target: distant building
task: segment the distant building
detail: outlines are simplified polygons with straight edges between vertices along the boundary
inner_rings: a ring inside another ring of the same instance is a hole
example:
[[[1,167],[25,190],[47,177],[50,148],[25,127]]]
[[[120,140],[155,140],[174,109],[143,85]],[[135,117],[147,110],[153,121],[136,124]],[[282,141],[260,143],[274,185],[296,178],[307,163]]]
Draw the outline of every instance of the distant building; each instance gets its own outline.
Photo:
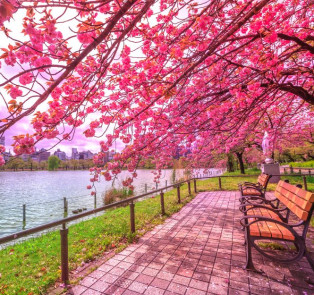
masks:
[[[1,136],[3,137],[0,137],[0,145],[6,146],[5,145],[5,136]]]
[[[47,161],[50,156],[50,152],[49,152],[42,148],[38,153],[37,151],[38,159],[39,162],[43,161]]]
[[[79,154],[77,148],[72,148],[72,154],[71,159],[76,160],[80,159],[79,158]]]
[[[2,155],[4,159],[5,162],[8,162],[9,160],[12,156],[13,155],[9,152],[11,151],[7,152],[4,152]]]
[[[189,154],[191,154],[191,149],[189,148],[186,149],[182,147],[178,146],[176,149],[175,153],[173,157],[175,159],[180,159],[180,157],[185,157]]]
[[[113,160],[115,153],[113,150],[111,151],[109,151],[108,154],[108,161],[109,161]]]
[[[38,152],[34,152],[34,153],[30,155],[30,158],[34,161],[39,162],[39,156]]]
[[[114,151],[105,151],[107,152],[103,152],[104,156],[103,161],[104,159],[104,163],[106,163],[112,160],[113,160],[115,153]]]
[[[94,154],[88,150],[89,151],[84,151],[79,153],[79,159],[85,159],[83,160],[89,159],[93,159]]]
[[[27,160],[31,157],[30,156],[29,154],[23,154],[18,157],[21,158],[24,162],[29,161]]]
[[[66,153],[62,151],[59,149],[58,150],[54,152],[54,155],[58,157],[60,160],[65,161],[66,159]]]

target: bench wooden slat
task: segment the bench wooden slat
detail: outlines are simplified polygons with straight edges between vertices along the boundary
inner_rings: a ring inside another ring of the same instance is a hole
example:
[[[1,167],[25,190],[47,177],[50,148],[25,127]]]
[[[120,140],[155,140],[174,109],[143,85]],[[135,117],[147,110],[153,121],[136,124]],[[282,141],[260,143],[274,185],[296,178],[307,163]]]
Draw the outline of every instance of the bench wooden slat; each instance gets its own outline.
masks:
[[[292,234],[287,229],[280,225],[273,223],[265,221],[261,221],[250,226],[250,233],[252,236],[256,236],[268,238],[273,237],[271,238],[276,238],[290,240],[294,240],[294,238]],[[280,221],[280,217],[274,212],[270,210],[268,210],[264,208],[254,208],[250,207],[251,209],[249,214],[252,215],[267,217]],[[248,221],[251,222],[256,219],[252,218]]]
[[[310,209],[311,211],[313,200],[314,202],[313,194],[283,181],[280,181],[276,188],[275,194],[276,198],[288,208],[292,212],[301,219],[305,221],[308,217]]]
[[[250,235],[253,236],[268,238],[280,239],[291,240],[291,241],[295,240],[295,238],[291,232],[282,226],[281,225],[266,221],[260,221],[251,225],[250,226]]]

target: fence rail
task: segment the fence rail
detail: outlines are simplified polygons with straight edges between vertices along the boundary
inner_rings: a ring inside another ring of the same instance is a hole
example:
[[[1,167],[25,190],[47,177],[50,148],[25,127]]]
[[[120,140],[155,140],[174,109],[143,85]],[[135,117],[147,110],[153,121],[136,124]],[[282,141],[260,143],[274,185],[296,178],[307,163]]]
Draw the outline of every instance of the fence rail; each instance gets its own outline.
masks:
[[[60,231],[61,243],[61,279],[66,285],[69,280],[68,255],[68,228],[66,227],[67,223],[95,214],[120,205],[130,205],[130,228],[131,232],[135,232],[135,201],[142,198],[159,193],[160,193],[161,213],[165,215],[165,209],[164,205],[165,201],[164,196],[164,191],[171,188],[177,188],[177,193],[178,203],[181,202],[180,186],[186,182],[188,185],[188,191],[191,195],[191,181],[194,185],[194,192],[197,193],[197,180],[216,178],[218,178],[219,188],[222,188],[221,178],[226,178],[256,177],[259,175],[234,175],[230,176],[218,176],[196,177],[170,185],[136,196],[130,198],[97,208],[80,213],[79,214],[67,217],[38,226],[8,235],[0,238],[0,245],[9,242],[40,232],[62,225]],[[300,174],[291,174],[287,175],[281,174],[272,176],[287,176],[300,177]],[[307,186],[306,177],[309,175],[303,175],[304,187],[306,190]]]
[[[283,170],[285,174],[288,174],[290,172],[291,174],[296,173],[303,174],[307,174],[307,173],[311,176],[312,173],[314,176],[314,168],[297,167],[283,167]],[[303,173],[304,172],[306,173]]]
[[[105,205],[104,198],[105,191],[92,196],[88,194],[73,196],[65,196],[62,198],[49,201],[32,203],[27,202],[11,207],[7,207],[0,209],[0,230],[3,225],[4,231],[0,233],[0,237],[22,230],[40,225],[52,221],[70,216],[91,209],[95,209]],[[147,183],[142,183],[136,188],[137,194],[148,193],[149,190],[161,188],[163,186],[167,187],[169,184],[174,184],[170,178],[161,183],[156,181]],[[206,172],[197,172],[196,176],[217,176],[222,174],[225,170],[225,169],[214,168],[216,169],[211,169]],[[5,214],[1,214],[2,210],[4,212],[14,212],[14,215],[11,216],[11,220],[15,220],[8,227],[5,223],[6,219]]]

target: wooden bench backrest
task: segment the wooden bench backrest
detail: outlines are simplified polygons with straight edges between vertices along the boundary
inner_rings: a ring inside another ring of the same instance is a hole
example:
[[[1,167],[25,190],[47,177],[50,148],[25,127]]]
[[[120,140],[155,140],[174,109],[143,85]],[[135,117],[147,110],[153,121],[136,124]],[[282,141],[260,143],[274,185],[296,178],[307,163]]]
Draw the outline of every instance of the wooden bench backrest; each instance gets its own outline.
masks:
[[[270,177],[270,175],[262,173],[262,174],[258,176],[258,183],[264,188],[266,188],[268,182]]]
[[[292,212],[301,219],[305,221],[308,219],[310,210],[311,210],[314,203],[314,193],[312,193],[280,180],[276,188],[275,193],[276,198],[288,208]]]

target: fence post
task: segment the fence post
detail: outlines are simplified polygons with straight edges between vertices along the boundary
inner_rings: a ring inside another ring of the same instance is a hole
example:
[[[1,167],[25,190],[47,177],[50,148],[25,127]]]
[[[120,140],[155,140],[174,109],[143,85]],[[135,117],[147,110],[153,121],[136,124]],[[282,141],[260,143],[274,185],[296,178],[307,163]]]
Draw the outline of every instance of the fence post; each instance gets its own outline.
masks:
[[[68,208],[68,203],[66,197],[63,198],[64,208],[64,216],[66,217],[67,216]]]
[[[299,174],[302,174],[301,169],[299,169]]]
[[[66,286],[69,280],[69,276],[68,259],[68,230],[65,223],[62,224],[62,229],[60,230],[61,242],[61,279],[65,286]]]
[[[147,184],[145,182],[145,193],[147,193]]]
[[[134,201],[131,201],[130,206],[130,218],[131,232],[134,233],[135,231],[135,205],[133,202]]]
[[[167,187],[167,179],[165,182],[165,186]]]
[[[23,204],[23,230],[25,228],[26,224],[26,204]]]
[[[156,191],[158,188],[158,183],[156,181]]]
[[[309,168],[309,176],[311,176],[311,170]]]
[[[303,176],[304,189],[307,190],[307,183],[306,176]]]
[[[194,192],[197,193],[196,179],[194,177]]]
[[[180,184],[178,184],[177,187],[177,191],[178,203],[181,203],[180,192]]]
[[[96,192],[94,195],[94,207],[96,210],[97,205],[97,201]]]
[[[188,190],[190,196],[191,194],[191,185],[189,180],[188,182]]]
[[[284,174],[286,174],[286,168],[284,168]]]
[[[222,187],[221,182],[221,178],[220,177],[218,178],[219,182],[219,189],[223,188]]]
[[[293,167],[290,167],[290,173],[293,174]]]
[[[164,199],[164,194],[161,190],[160,196],[161,210],[161,214],[164,215],[165,215]]]

